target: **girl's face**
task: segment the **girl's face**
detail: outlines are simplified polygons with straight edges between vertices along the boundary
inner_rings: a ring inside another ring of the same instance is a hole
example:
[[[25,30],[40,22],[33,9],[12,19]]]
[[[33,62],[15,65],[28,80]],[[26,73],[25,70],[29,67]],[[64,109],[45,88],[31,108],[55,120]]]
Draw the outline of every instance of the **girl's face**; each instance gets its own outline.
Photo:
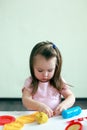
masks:
[[[34,67],[33,65],[34,70],[34,74],[37,79],[42,82],[46,82],[50,80],[54,75],[55,70],[56,66],[56,57],[53,57],[49,59],[47,59],[43,56],[41,55],[37,55],[36,57],[35,55],[34,62]]]

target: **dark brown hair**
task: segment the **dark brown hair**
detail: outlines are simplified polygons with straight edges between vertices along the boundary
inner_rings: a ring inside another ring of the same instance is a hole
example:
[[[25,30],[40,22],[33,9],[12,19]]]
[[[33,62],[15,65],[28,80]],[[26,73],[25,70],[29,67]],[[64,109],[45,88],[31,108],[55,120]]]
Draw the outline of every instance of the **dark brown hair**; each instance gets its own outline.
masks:
[[[49,59],[53,57],[56,57],[57,59],[57,61],[54,75],[50,81],[50,84],[54,86],[57,90],[61,90],[61,84],[60,86],[61,82],[61,75],[60,77],[61,73],[62,61],[62,57],[60,52],[58,48],[54,43],[48,41],[44,42],[45,41],[41,42],[40,42],[35,45],[32,50],[30,56],[29,64],[30,66],[30,70],[32,78],[32,82],[31,87],[33,87],[33,89],[32,93],[34,94],[36,91],[38,87],[38,79],[35,77],[34,72],[33,66],[34,62],[34,60],[35,56],[39,54],[43,56],[47,59]]]

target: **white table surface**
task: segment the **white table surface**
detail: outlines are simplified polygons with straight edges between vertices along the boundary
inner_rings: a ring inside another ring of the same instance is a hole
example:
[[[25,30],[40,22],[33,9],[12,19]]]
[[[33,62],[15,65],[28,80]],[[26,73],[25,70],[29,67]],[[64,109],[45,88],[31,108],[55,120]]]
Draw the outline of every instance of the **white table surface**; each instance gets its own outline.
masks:
[[[30,130],[28,129],[33,130],[65,130],[65,128],[68,124],[67,121],[68,121],[79,118],[80,117],[87,117],[87,109],[83,110],[82,110],[81,114],[80,114],[77,116],[72,117],[72,118],[65,119],[64,120],[62,116],[58,116],[50,118],[49,118],[47,123],[43,124],[40,125],[35,122],[33,123],[23,125],[25,126],[20,130]],[[0,111],[0,115],[10,115],[16,117],[22,116],[23,115],[27,115],[32,113],[35,111]],[[0,126],[0,130],[3,130],[3,126]],[[84,120],[83,122],[80,123],[84,124]]]

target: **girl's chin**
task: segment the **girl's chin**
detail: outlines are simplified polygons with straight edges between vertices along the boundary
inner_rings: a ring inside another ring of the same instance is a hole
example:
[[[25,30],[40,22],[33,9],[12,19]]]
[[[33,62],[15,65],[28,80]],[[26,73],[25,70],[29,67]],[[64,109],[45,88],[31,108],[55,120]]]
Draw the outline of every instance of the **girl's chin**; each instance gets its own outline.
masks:
[[[40,82],[48,82],[50,80],[40,80]]]

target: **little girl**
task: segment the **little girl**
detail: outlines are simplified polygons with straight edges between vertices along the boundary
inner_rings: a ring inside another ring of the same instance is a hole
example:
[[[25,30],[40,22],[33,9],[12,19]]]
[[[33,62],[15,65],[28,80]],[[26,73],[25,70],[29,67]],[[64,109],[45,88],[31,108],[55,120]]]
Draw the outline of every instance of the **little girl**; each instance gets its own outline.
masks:
[[[22,91],[22,101],[24,106],[29,110],[33,110],[45,112],[49,117],[52,117],[54,115],[62,114],[60,113],[65,109],[69,108],[69,107],[73,106],[73,105],[75,101],[75,97],[71,90],[70,90],[69,86],[64,80],[61,76],[62,59],[61,54],[59,50],[56,45],[51,42],[47,41],[48,42],[41,42],[35,45],[31,52],[30,59],[29,64],[30,62],[30,68],[31,76],[27,78],[24,84]],[[61,96],[65,97],[63,101],[61,101]]]

